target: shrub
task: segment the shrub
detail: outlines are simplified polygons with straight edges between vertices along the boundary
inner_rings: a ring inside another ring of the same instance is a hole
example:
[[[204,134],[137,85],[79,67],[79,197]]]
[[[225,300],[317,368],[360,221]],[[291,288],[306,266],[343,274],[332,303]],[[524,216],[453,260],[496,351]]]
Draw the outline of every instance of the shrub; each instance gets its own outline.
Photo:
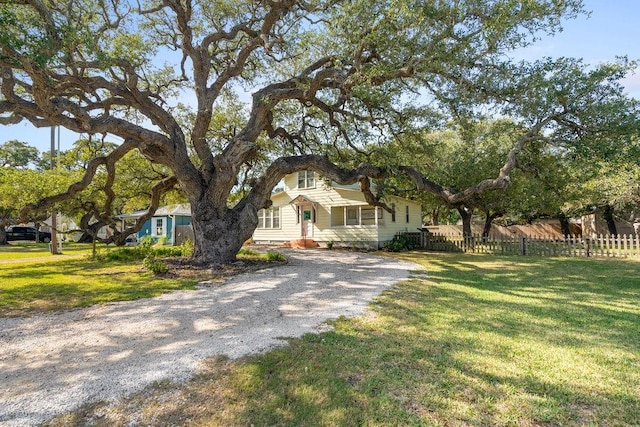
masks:
[[[334,242],[333,241],[329,241],[328,243],[327,241],[327,248],[328,250],[332,250],[334,245]]]
[[[243,256],[254,257],[259,256],[259,253],[253,250],[244,248],[240,250],[237,255],[239,256]]]
[[[167,264],[163,260],[153,253],[149,253],[143,260],[143,267],[155,274],[166,274],[169,270]]]
[[[181,246],[153,246],[149,252],[157,256],[168,257],[175,257],[182,256],[183,251]]]
[[[411,250],[415,249],[415,243],[405,235],[396,235],[392,240],[384,244],[384,250],[391,252],[397,252]]]
[[[143,236],[139,241],[137,246],[135,247],[138,248],[144,251],[149,251],[153,244],[153,238],[150,236]]]
[[[267,251],[265,255],[266,259],[270,261],[285,261],[286,259],[286,257],[282,254],[280,253]]]
[[[153,238],[146,236],[140,240],[138,245],[134,247],[122,247],[113,249],[108,252],[99,251],[94,258],[101,261],[114,262],[124,262],[142,260],[151,255],[155,257],[172,257],[189,256],[193,254],[194,247],[193,242],[189,240],[180,246],[162,246],[157,243],[153,244]]]
[[[180,246],[181,250],[181,255],[184,257],[190,257],[193,255],[195,248],[194,242],[190,239],[188,239]]]
[[[101,261],[105,261],[107,252],[101,249],[99,249],[87,255],[86,258],[89,260]]]
[[[105,261],[112,262],[122,262],[139,260],[144,258],[147,254],[147,252],[142,250],[142,248],[134,247],[125,247],[121,248],[114,249],[106,253],[103,258]]]

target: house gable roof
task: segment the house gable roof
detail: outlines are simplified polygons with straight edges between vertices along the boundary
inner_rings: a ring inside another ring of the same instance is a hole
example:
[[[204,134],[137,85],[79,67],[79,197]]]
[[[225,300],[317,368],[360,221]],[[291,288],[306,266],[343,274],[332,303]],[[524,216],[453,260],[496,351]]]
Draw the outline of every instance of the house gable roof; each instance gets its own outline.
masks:
[[[317,204],[314,200],[309,197],[301,194],[297,196],[292,200],[289,203],[293,205],[305,204],[306,203]]]
[[[169,205],[158,208],[154,216],[191,216],[191,208],[190,204],[187,203],[183,204],[179,204]]]
[[[191,209],[190,204],[186,203],[184,204],[176,204],[160,207],[155,211],[154,217],[165,216],[191,216]],[[126,214],[118,215],[118,218],[124,219],[125,218],[137,218],[147,213],[147,210],[141,210],[139,211],[135,211],[130,214]]]

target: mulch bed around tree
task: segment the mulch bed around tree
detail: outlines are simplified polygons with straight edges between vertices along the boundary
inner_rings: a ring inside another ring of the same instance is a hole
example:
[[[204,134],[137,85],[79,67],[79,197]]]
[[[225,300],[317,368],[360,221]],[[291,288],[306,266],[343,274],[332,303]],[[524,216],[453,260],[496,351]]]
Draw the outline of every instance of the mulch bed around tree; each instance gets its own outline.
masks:
[[[282,261],[259,259],[242,259],[230,264],[221,264],[215,265],[195,263],[188,259],[171,257],[164,260],[169,268],[169,272],[164,276],[168,277],[189,280],[195,280],[206,283],[215,283],[223,281],[232,276],[285,264],[288,261]]]

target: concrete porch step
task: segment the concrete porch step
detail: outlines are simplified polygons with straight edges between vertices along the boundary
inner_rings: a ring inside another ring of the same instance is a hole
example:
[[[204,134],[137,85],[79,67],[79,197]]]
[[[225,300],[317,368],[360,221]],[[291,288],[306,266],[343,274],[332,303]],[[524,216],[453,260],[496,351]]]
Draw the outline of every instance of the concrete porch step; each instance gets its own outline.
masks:
[[[292,240],[284,243],[285,248],[286,247],[293,248],[318,248],[320,245],[312,239],[299,239],[295,240]]]

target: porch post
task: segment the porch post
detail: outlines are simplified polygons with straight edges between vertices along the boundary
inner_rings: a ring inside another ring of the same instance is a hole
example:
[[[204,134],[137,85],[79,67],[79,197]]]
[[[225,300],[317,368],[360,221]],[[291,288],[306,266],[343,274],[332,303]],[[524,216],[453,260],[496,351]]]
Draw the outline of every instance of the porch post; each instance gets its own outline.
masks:
[[[172,231],[171,229],[172,236],[171,246],[176,246],[176,236],[175,232],[176,228],[176,215],[168,217],[172,219]]]

